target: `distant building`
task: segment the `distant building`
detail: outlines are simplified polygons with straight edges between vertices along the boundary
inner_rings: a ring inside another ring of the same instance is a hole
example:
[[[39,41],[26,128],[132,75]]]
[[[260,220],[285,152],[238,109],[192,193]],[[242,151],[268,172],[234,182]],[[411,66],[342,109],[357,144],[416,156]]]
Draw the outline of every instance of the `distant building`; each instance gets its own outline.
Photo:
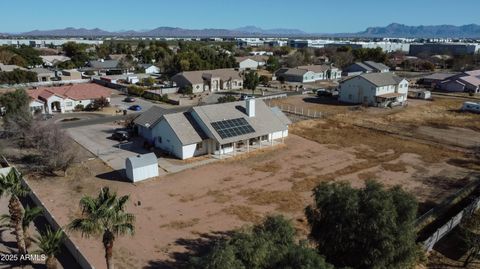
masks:
[[[88,63],[88,67],[82,68],[81,71],[93,71],[99,74],[108,74],[106,75],[115,74],[123,74],[127,72],[129,68],[123,67],[121,66],[119,61],[115,60],[99,60],[95,61],[91,61]]]
[[[476,93],[480,92],[480,70],[475,70],[458,73],[435,73],[431,75],[424,77],[419,80],[419,84],[427,86],[433,89],[442,91],[451,92],[467,92]]]
[[[16,69],[22,70],[26,71],[27,69],[24,68],[16,65],[5,65],[1,63],[0,64],[0,72],[10,72],[15,70]]]
[[[82,78],[82,74],[76,69],[70,69],[68,70],[62,70],[61,73],[61,77],[60,75],[61,80],[67,80],[65,81],[72,80],[81,80]]]
[[[443,54],[450,55],[472,55],[480,51],[480,45],[476,44],[454,43],[428,43],[426,44],[411,44],[409,54],[415,56],[422,55],[420,54],[429,55],[438,55],[436,54],[445,55]]]
[[[407,101],[409,83],[406,79],[401,78],[390,72],[386,72],[384,73],[369,73],[356,76],[346,79],[340,83],[339,101],[347,103],[358,104],[363,104],[371,106],[377,106],[384,107],[390,105],[403,104]]]
[[[48,69],[42,68],[34,68],[28,71],[30,71],[36,73],[39,82],[45,82],[52,81],[52,79],[56,77],[55,72]]]
[[[365,73],[380,73],[389,72],[391,68],[381,63],[379,63],[371,61],[366,61],[364,62],[357,62],[345,68],[344,69],[342,73],[343,76],[354,76],[359,75]]]
[[[281,68],[275,72],[275,79],[281,81],[304,83],[308,83],[323,80],[335,80],[341,78],[341,71],[337,68],[330,65],[308,65],[306,66],[300,66],[296,68]]]
[[[248,56],[244,57],[235,57],[236,61],[237,62],[239,66],[239,70],[257,70],[258,68],[266,65],[266,61],[268,60],[268,56]]]
[[[243,80],[240,75],[239,71],[232,69],[216,69],[216,70],[188,71],[179,73],[172,77],[172,81],[176,83],[178,87],[182,88],[191,87],[194,93],[209,91],[213,92],[225,90],[235,90],[243,88]]]
[[[66,56],[62,55],[47,55],[43,56],[40,56],[43,62],[43,65],[46,66],[51,67],[63,62],[71,60],[70,59],[70,58]]]
[[[146,74],[159,74],[160,72],[160,68],[152,64],[140,64],[139,66],[144,69]]]

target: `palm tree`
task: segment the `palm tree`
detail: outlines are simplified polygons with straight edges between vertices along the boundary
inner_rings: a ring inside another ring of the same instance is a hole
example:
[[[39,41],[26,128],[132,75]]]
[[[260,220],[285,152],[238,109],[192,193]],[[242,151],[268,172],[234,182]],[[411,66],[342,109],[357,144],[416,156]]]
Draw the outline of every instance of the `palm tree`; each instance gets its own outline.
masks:
[[[50,227],[47,227],[45,232],[38,236],[37,238],[39,250],[35,253],[43,254],[47,256],[45,263],[47,269],[57,269],[57,262],[55,257],[60,251],[61,245],[64,237],[64,233],[61,229],[55,230],[57,231],[52,231]]]
[[[32,207],[31,209],[29,205],[27,205],[24,211],[24,214],[22,223],[22,227],[24,235],[25,245],[26,249],[28,249],[31,245],[31,237],[29,231],[29,227],[32,222],[39,216],[43,214],[43,209],[39,207]]]
[[[110,192],[109,187],[104,187],[99,192],[98,197],[94,198],[89,196],[84,196],[80,201],[80,206],[82,209],[82,217],[74,220],[69,224],[69,229],[82,232],[82,236],[86,237],[102,235],[102,240],[105,250],[106,265],[108,269],[114,269],[113,256],[113,244],[116,236],[130,234],[134,234],[134,222],[135,218],[132,214],[125,212],[125,205],[130,196],[117,197],[116,192]]]
[[[27,250],[31,245],[31,238],[28,230],[30,225],[35,219],[37,217],[41,215],[43,210],[39,207],[35,207],[31,208],[27,205],[28,206],[24,209],[24,213],[22,223],[22,228],[25,242],[25,246]],[[0,216],[0,223],[2,223],[9,222],[8,227],[13,228],[10,224],[13,222],[11,216],[8,214],[4,214]],[[5,223],[4,226],[8,226]]]
[[[26,187],[22,185],[21,180],[21,176],[16,170],[12,169],[7,175],[0,175],[0,194],[5,194],[10,195],[9,205],[8,205],[11,223],[11,227],[14,227],[18,248],[19,254],[25,254],[27,253],[22,225],[23,221],[24,213],[24,209],[18,197],[23,197],[27,195],[29,191]]]

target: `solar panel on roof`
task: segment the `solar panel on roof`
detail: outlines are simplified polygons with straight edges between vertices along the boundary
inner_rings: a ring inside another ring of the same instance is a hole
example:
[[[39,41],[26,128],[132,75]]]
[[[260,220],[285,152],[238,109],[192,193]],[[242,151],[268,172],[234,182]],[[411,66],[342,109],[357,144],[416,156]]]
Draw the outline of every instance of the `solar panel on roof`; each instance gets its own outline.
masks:
[[[251,125],[243,118],[237,118],[235,119],[226,120],[222,121],[212,122],[211,125],[222,139],[253,133],[255,132],[255,131]]]

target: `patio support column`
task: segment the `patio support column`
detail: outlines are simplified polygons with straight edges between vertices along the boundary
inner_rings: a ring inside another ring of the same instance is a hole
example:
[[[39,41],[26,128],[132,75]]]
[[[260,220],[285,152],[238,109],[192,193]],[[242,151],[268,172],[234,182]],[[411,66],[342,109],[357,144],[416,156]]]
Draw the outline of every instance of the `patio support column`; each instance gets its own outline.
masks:
[[[223,146],[220,144],[219,151],[219,158],[222,159],[222,150]]]
[[[259,143],[260,150],[262,148],[262,144],[261,137],[262,136],[258,137]]]
[[[233,142],[233,156],[236,156],[236,142]]]
[[[247,139],[247,152],[249,152],[249,145],[250,139]]]

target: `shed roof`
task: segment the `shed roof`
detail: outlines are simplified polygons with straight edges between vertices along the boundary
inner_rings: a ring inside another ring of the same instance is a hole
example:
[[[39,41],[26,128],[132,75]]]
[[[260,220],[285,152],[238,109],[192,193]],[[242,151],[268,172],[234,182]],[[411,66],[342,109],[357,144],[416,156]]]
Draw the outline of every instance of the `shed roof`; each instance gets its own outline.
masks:
[[[149,153],[147,154],[139,155],[132,157],[127,158],[127,162],[130,162],[132,169],[146,167],[152,165],[158,165],[158,163],[156,155],[153,153]]]

